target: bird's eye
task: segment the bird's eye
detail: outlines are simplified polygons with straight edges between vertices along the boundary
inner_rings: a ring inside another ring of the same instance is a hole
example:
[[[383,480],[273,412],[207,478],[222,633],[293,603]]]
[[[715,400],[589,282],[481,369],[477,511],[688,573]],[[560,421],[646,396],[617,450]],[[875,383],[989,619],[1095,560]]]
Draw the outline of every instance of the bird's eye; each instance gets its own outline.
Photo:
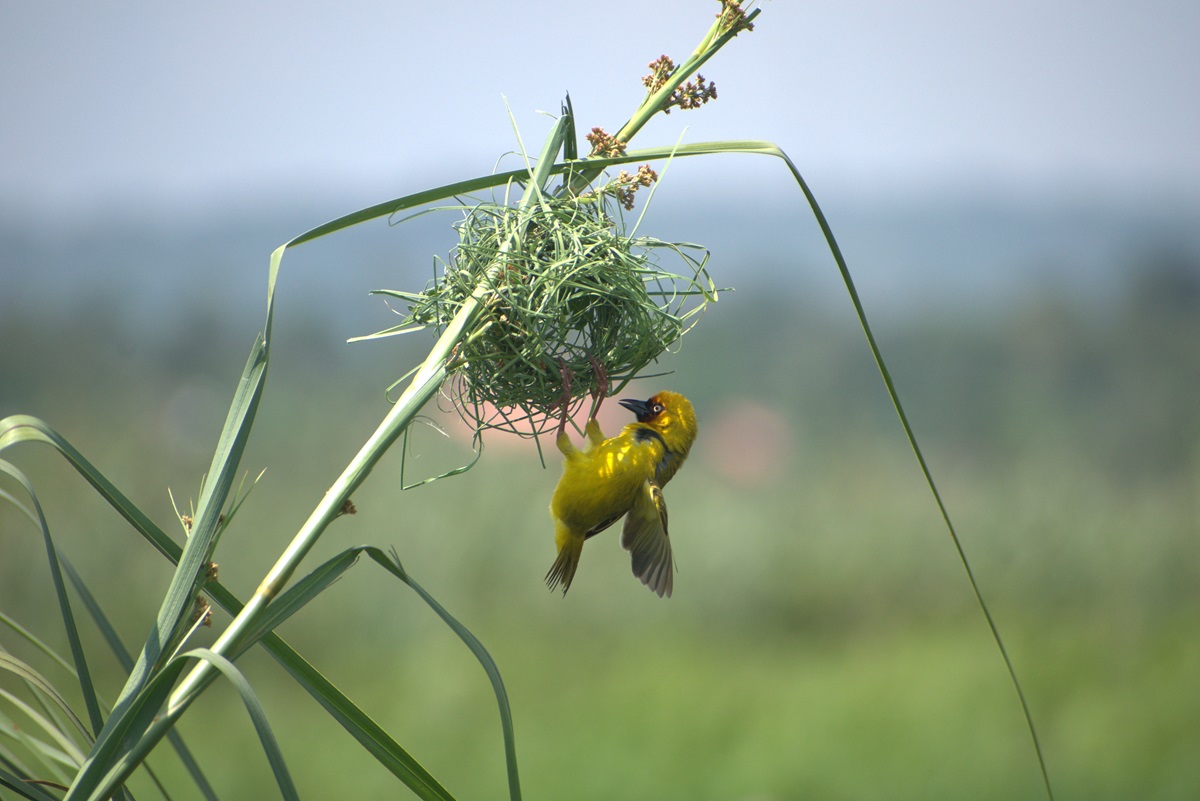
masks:
[[[658,414],[662,412],[664,408],[662,404],[655,404],[652,410],[654,414]]]

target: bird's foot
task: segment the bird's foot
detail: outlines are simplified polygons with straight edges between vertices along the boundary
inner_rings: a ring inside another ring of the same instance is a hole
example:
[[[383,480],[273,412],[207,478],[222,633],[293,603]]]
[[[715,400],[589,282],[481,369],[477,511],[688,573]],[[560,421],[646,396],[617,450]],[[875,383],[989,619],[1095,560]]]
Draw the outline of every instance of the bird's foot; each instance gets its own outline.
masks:
[[[593,402],[590,415],[590,419],[595,419],[605,398],[607,397],[610,386],[606,369],[595,357],[588,353],[587,356],[592,366],[597,385],[596,389],[592,393]]]
[[[557,435],[562,437],[570,417],[572,372],[563,359],[558,359],[563,390],[560,399],[549,407],[550,409],[561,408],[561,415]]]

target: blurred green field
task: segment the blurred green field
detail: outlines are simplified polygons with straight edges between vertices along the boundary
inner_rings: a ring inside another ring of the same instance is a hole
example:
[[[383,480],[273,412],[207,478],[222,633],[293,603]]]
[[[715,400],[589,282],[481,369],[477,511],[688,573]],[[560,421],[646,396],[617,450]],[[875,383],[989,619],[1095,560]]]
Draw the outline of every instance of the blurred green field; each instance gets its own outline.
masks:
[[[675,374],[643,382],[634,394],[670,386],[695,400],[703,430],[690,462],[667,491],[679,567],[675,598],[661,602],[636,583],[614,535],[591,541],[569,597],[548,594],[541,580],[554,554],[546,506],[559,469],[551,446],[544,471],[531,444],[489,437],[479,466],[462,476],[403,493],[397,452],[354,498],[360,513],[335,524],[308,564],[358,543],[395,547],[408,569],[491,649],[511,692],[525,797],[597,799],[1035,799],[1045,797],[1018,700],[842,297],[814,303],[750,289],[726,296],[664,366]],[[1200,795],[1200,523],[1200,271],[1194,263],[1133,264],[1118,303],[1095,309],[1044,293],[1006,314],[945,313],[882,319],[876,332],[1032,705],[1059,799],[1192,799]],[[216,310],[184,309],[179,325],[152,338],[122,320],[120,305],[96,304],[48,326],[39,314],[6,313],[0,321],[0,416],[29,412],[57,427],[168,531],[176,531],[167,494],[193,499],[255,328],[229,325]],[[494,698],[474,659],[408,589],[364,563],[283,629],[284,636],[363,706],[460,798],[496,798],[504,792],[503,755]],[[222,582],[245,597],[385,410],[383,388],[411,366],[427,340],[350,347],[315,314],[289,313],[278,325],[266,398],[244,468],[267,472],[217,551]],[[33,476],[58,543],[108,606],[129,646],[143,639],[169,575],[165,564],[122,525],[54,455],[26,445],[8,455]],[[303,794],[379,797],[397,786],[268,659],[252,653],[242,663],[264,699]],[[272,797],[271,775],[235,694],[216,686],[185,718],[183,728],[218,790],[230,798]],[[0,608],[61,648],[40,538],[21,516],[0,503]],[[415,429],[404,469],[408,482],[467,462],[471,451],[452,415],[439,415],[451,438]],[[111,697],[121,681],[110,659],[95,664]],[[168,778],[179,769],[164,749],[156,761]],[[29,656],[5,631],[0,645]]]

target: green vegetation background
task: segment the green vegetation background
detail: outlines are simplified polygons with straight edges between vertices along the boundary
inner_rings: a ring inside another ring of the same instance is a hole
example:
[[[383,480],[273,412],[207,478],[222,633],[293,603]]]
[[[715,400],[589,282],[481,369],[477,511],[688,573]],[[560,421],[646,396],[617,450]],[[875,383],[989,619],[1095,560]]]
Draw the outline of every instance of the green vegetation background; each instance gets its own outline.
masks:
[[[359,513],[338,523],[311,561],[360,542],[395,547],[411,572],[483,640],[500,665],[512,699],[526,797],[592,799],[1009,799],[1042,797],[1040,778],[1016,698],[841,293],[790,291],[791,273],[761,271],[725,278],[714,262],[717,282],[738,284],[662,366],[675,374],[635,384],[644,395],[662,386],[688,393],[701,414],[702,433],[689,464],[667,493],[679,565],[675,599],[662,603],[633,580],[615,536],[591,541],[569,597],[550,595],[541,582],[554,553],[546,507],[559,470],[552,448],[544,471],[531,444],[491,436],[479,465],[464,476],[401,493],[398,452],[355,498]],[[879,340],[1029,697],[1059,799],[1195,799],[1200,787],[1200,405],[1200,264],[1165,252],[1128,260],[1108,301],[1097,303],[1040,286],[1001,308],[926,305],[875,319]],[[136,310],[146,283],[5,306],[0,323],[0,415],[34,413],[58,428],[170,531],[169,486],[178,498],[193,497],[260,316],[221,305],[211,292],[168,293],[151,316]],[[422,336],[348,347],[344,338],[376,329],[382,310],[362,294],[376,286],[344,282],[336,244],[286,269],[266,397],[245,466],[268,471],[217,552],[222,581],[245,597],[385,410],[382,390],[429,346]],[[474,659],[414,596],[364,565],[283,629],[285,635],[462,798],[495,798],[503,792],[503,759],[494,698]],[[168,577],[167,568],[49,452],[24,448],[18,459],[36,480],[56,539],[110,608],[129,644],[142,639]],[[381,797],[395,785],[267,659],[253,653],[243,660],[266,704],[302,793],[318,798],[333,779],[344,797]],[[270,775],[235,695],[217,685],[183,723],[216,787],[230,798],[271,797]],[[0,504],[0,607],[59,645],[40,538],[12,509]],[[438,416],[452,437],[416,429],[404,470],[409,482],[467,462],[470,445],[452,415]],[[241,280],[260,299],[268,249],[238,255]],[[289,268],[328,288],[336,313],[287,288]],[[418,288],[429,271],[391,262],[392,287]],[[5,277],[10,290],[22,282],[23,255],[10,247]],[[96,660],[112,696],[121,681],[111,661]],[[136,239],[109,245],[114,258],[149,247]],[[236,720],[233,736],[205,737],[215,720]],[[168,775],[179,769],[165,752],[156,761]]]

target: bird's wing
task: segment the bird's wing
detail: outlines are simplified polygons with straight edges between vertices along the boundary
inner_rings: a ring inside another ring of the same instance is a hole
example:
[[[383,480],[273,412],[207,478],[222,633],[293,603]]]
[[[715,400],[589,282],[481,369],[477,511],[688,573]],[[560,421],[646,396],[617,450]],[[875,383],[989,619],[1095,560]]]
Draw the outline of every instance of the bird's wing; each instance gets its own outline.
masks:
[[[647,480],[637,496],[625,522],[621,541],[624,548],[631,552],[633,574],[659,596],[671,597],[673,581],[673,558],[668,533],[667,511],[661,487],[654,480]]]

